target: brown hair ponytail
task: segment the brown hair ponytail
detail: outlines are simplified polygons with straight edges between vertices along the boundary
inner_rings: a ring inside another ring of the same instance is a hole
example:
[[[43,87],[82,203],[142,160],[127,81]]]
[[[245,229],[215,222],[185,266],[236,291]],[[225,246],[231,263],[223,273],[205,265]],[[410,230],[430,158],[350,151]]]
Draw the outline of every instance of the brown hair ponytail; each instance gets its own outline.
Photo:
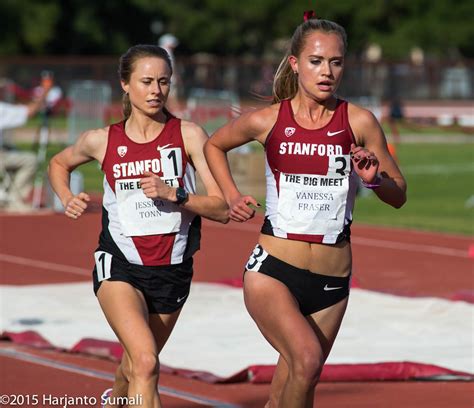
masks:
[[[295,96],[298,90],[298,78],[297,74],[293,72],[287,58],[291,55],[298,57],[304,47],[306,38],[314,31],[321,31],[325,33],[333,33],[339,35],[343,43],[345,53],[347,46],[347,38],[346,33],[343,27],[336,23],[328,20],[313,18],[308,18],[297,27],[292,37],[288,52],[282,60],[276,72],[273,83],[273,88],[272,103],[278,103],[282,100],[292,98]]]
[[[293,98],[296,94],[298,89],[298,80],[297,75],[298,74],[294,73],[288,60],[289,54],[286,54],[282,60],[276,72],[273,84],[273,96],[272,103],[278,103],[285,99],[289,99]]]

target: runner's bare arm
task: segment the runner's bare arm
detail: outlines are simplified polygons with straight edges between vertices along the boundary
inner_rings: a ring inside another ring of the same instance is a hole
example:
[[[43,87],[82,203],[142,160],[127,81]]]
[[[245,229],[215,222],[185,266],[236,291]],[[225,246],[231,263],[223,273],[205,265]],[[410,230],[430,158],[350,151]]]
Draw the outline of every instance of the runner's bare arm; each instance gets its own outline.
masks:
[[[381,186],[373,190],[381,200],[396,208],[400,208],[406,201],[406,191],[407,187],[406,182],[397,165],[388,150],[386,139],[382,129],[377,120],[372,113],[367,110],[351,104],[349,107],[349,119],[356,141],[357,146],[354,146],[352,150],[354,167],[363,180],[368,183],[373,182],[376,175],[371,164],[377,166],[376,170],[381,177]],[[367,175],[373,178],[367,179],[363,178]]]
[[[205,159],[203,149],[208,137],[204,130],[200,127],[192,122],[182,121],[182,132],[187,154],[191,159],[203,183],[208,196],[189,194],[188,200],[182,205],[187,209],[206,218],[225,223],[229,222],[229,209],[223,197],[222,193],[212,175]]]
[[[205,145],[204,151],[211,171],[218,184],[221,188],[225,198],[231,210],[230,216],[232,220],[239,222],[243,222],[253,217],[256,211],[248,206],[250,205],[259,206],[259,203],[251,195],[242,195],[239,191],[232,177],[226,155],[229,150],[255,140],[259,142],[263,145],[268,134],[276,121],[278,113],[278,104],[244,114],[240,117],[224,126],[215,132]]]
[[[53,189],[60,199],[65,209],[65,214],[71,218],[77,219],[87,207],[87,203],[90,199],[88,195],[84,192],[74,195],[70,189],[70,173],[80,165],[96,159],[100,164],[104,157],[106,148],[108,131],[106,127],[105,129],[101,129],[86,131],[79,137],[75,144],[66,148],[54,156],[51,160],[48,167],[48,174],[51,185]]]

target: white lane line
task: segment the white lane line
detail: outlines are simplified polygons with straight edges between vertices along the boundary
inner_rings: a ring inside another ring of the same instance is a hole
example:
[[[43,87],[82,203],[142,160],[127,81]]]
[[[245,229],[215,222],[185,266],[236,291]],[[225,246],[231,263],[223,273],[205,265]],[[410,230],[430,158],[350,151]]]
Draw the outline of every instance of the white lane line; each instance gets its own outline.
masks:
[[[445,174],[466,173],[470,173],[474,172],[474,163],[454,163],[452,164],[445,164],[419,165],[403,166],[402,168],[403,174],[417,175],[430,174]]]
[[[352,236],[351,240],[354,244],[358,245],[405,251],[434,254],[444,256],[448,256],[460,258],[469,258],[468,249],[463,250],[432,245],[427,245],[377,239]],[[61,264],[5,254],[0,253],[0,261],[3,261],[15,264],[44,269],[47,270],[84,276],[89,276],[92,269],[81,268],[68,265]],[[236,224],[229,227],[216,223],[205,225],[220,228],[229,228],[234,230],[257,231],[258,226],[254,224]]]
[[[384,240],[359,237],[351,237],[352,243],[358,245],[413,252],[434,254],[442,256],[447,256],[468,259],[469,257],[468,250],[462,250],[451,248],[429,245],[415,244]],[[73,266],[42,261],[35,259],[14,256],[0,253],[0,261],[37,268],[84,276],[89,276],[92,269],[79,268]]]
[[[70,363],[66,363],[16,350],[6,349],[0,349],[0,355],[11,358],[44,366],[89,377],[110,381],[114,381],[114,375],[104,371],[87,368]],[[243,408],[239,406],[199,396],[191,393],[177,390],[169,387],[159,386],[160,394],[177,398],[183,400],[193,402],[200,405],[222,408]]]
[[[49,270],[62,272],[74,274],[84,276],[89,276],[92,272],[92,267],[90,270],[88,269],[55,263],[42,261],[40,260],[22,257],[5,254],[0,253],[0,261],[3,261],[20,265],[39,268]]]
[[[418,252],[463,258],[469,258],[468,249],[463,250],[432,245],[414,244],[416,243],[411,244],[404,242],[358,237],[351,236],[351,242],[359,245],[377,247],[389,249],[402,250],[413,252]],[[237,231],[253,231],[258,233],[260,226],[254,224],[234,223],[229,227],[222,224],[216,223],[210,224],[206,223],[205,227],[226,228],[230,228]]]
[[[431,245],[415,244],[416,243],[410,244],[404,242],[358,237],[351,236],[351,242],[359,245],[372,246],[390,249],[403,250],[414,252],[420,252],[465,258],[469,258],[468,253],[468,249],[464,250]],[[231,227],[217,223],[206,223],[205,226],[208,227],[210,226],[218,228],[230,228],[239,231],[252,231],[259,232],[260,226],[255,224],[237,223],[232,223]]]
[[[426,245],[406,243],[401,242],[367,238],[357,237],[351,237],[351,241],[356,244],[361,245],[391,249],[415,252],[421,252],[440,255],[464,258],[469,258],[468,254],[468,250],[462,250],[431,245]]]

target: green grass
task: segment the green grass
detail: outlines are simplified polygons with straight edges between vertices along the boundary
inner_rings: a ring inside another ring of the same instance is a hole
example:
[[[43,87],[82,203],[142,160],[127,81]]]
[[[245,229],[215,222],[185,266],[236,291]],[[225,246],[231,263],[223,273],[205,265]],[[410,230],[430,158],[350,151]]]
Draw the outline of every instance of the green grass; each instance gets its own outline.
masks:
[[[467,133],[469,131],[458,125],[454,125],[447,127],[438,126],[434,125],[420,125],[405,123],[401,123],[396,126],[401,136],[406,135],[411,135],[415,134],[420,135],[436,135],[457,134],[462,135]],[[391,135],[391,129],[387,123],[383,123],[382,127],[386,135]]]
[[[356,221],[371,224],[412,228],[416,229],[468,234],[474,234],[474,202],[469,208],[468,201],[474,194],[474,144],[403,144],[399,146],[397,151],[400,163],[400,167],[407,181],[408,186],[407,203],[400,209],[395,209],[383,203],[373,193],[366,197],[359,197],[356,204],[354,217]]]
[[[406,227],[423,230],[457,233],[469,235],[474,235],[474,201],[469,208],[466,204],[469,199],[474,196],[474,144],[470,143],[452,144],[434,144],[430,143],[412,144],[407,143],[399,146],[397,151],[400,163],[400,167],[407,181],[408,186],[407,203],[400,209],[395,209],[383,203],[372,193],[366,197],[361,196],[357,198],[354,216],[355,222],[385,226]],[[84,175],[85,189],[89,193],[102,192],[102,182],[103,176],[96,162],[92,162],[82,166],[78,170]],[[48,160],[55,153],[62,149],[62,145],[50,145],[47,154]],[[31,146],[21,146],[26,149]],[[256,198],[261,201],[261,196]]]
[[[68,118],[63,115],[58,115],[50,118],[49,123],[51,129],[58,129],[63,130],[67,129],[67,124]],[[33,129],[37,129],[41,126],[43,122],[43,118],[38,114],[29,120],[25,126],[25,128]]]
[[[84,179],[84,191],[93,193],[102,192],[102,187],[103,175],[97,162],[93,162],[87,163],[81,166],[77,169],[82,175]],[[60,144],[54,143],[56,144],[49,144],[47,149],[46,160],[40,167],[41,171],[45,172],[50,159],[55,154],[62,150],[65,146]],[[22,150],[32,150],[31,144],[19,144],[18,148]]]

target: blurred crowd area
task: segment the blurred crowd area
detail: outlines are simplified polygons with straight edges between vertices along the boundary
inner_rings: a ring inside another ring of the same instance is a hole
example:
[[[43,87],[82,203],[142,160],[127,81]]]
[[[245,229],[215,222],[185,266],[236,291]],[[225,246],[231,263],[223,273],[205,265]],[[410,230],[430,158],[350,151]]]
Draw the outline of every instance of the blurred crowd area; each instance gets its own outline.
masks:
[[[411,61],[403,62],[362,62],[350,58],[346,59],[346,69],[340,91],[342,95],[359,96],[371,96],[388,100],[395,92],[405,99],[472,99],[474,88],[474,60],[464,60],[447,64],[436,62],[425,62],[417,64]],[[267,61],[235,58],[231,59],[212,56],[208,54],[176,59],[176,70],[180,77],[180,97],[186,97],[189,90],[193,88],[224,89],[236,92],[242,100],[255,94],[270,95],[273,76],[280,61]],[[54,72],[55,82],[66,89],[71,82],[77,80],[98,80],[111,82],[113,99],[119,99],[121,95],[117,74],[118,58],[110,57],[2,57],[0,64],[0,78],[8,78],[21,88],[32,88],[39,82],[41,72],[45,70]]]
[[[363,104],[383,106],[386,111],[394,100],[402,100],[405,105],[442,106],[449,105],[460,106],[464,116],[472,114],[472,103],[474,91],[474,60],[463,60],[447,63],[410,60],[395,62],[378,61],[374,62],[356,60],[349,57],[346,61],[346,70],[339,92],[341,96]],[[55,107],[55,111],[67,113],[71,105],[69,96],[74,83],[82,81],[98,81],[110,87],[110,97],[112,109],[108,114],[113,117],[120,116],[121,90],[117,74],[118,58],[110,57],[3,57],[0,64],[0,100],[18,102],[29,99],[31,90],[40,82],[41,74],[46,70],[54,74],[54,82],[62,91],[63,98]],[[175,68],[178,80],[176,82],[178,98],[184,106],[194,89],[225,90],[238,97],[244,107],[246,102],[253,106],[271,95],[273,76],[280,61],[215,57],[207,54],[198,54],[192,57],[177,58]],[[438,112],[416,110],[414,115],[425,121],[440,121]]]

